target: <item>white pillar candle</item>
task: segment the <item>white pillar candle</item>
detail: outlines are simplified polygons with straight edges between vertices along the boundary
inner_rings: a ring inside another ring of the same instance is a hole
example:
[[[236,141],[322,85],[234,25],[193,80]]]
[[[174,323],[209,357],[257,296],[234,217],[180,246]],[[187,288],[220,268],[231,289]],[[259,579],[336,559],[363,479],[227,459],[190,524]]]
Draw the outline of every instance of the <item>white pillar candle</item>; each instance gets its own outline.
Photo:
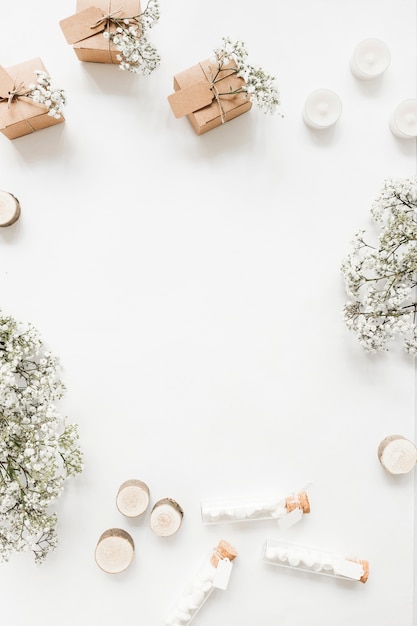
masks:
[[[5,191],[0,191],[0,227],[4,227],[9,226],[16,222],[20,215],[20,204],[16,197],[10,193]]]
[[[417,99],[408,99],[401,102],[396,108],[390,117],[389,124],[392,133],[398,137],[403,138],[417,138]]]
[[[330,127],[336,123],[340,116],[342,111],[342,104],[338,95],[333,91],[326,89],[320,89],[311,93],[306,100],[303,113],[303,118],[306,124],[312,128],[319,129],[325,129]]]
[[[382,41],[376,38],[368,38],[359,42],[355,48],[350,61],[350,67],[353,74],[358,78],[362,80],[371,80],[380,76],[385,72],[389,65],[391,60],[391,54],[387,45]]]

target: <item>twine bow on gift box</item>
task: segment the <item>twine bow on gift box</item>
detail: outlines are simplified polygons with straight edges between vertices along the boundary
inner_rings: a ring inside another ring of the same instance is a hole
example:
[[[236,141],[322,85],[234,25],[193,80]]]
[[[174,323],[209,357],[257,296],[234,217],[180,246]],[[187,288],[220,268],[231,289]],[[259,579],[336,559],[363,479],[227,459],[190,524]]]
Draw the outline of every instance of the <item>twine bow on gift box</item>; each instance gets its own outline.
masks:
[[[10,110],[12,103],[19,104],[20,99],[25,98],[24,102],[31,102],[30,95],[32,91],[30,88],[26,88],[23,81],[17,84],[16,79],[9,88],[5,87],[4,95],[0,94],[0,103],[7,103],[8,110]],[[26,109],[26,105],[21,106],[18,107],[18,112],[14,113],[18,115],[28,128],[30,132],[34,132],[35,130],[28,118],[29,116]]]
[[[119,8],[110,12],[110,5],[109,7],[109,12],[98,19],[95,23],[89,27],[93,29],[104,24],[107,26],[112,22],[117,24],[118,23],[117,18],[114,18],[114,16],[122,11],[123,7],[119,7]]]
[[[96,29],[102,26],[109,32],[111,24],[119,28],[128,28],[132,26],[136,27],[139,31],[138,36],[140,36],[140,28],[141,24],[138,18],[140,16],[120,17],[115,17],[124,10],[122,5],[117,9],[110,11],[111,2],[109,2],[109,8],[107,13],[98,18],[93,24],[89,25],[89,28],[95,31],[93,34],[96,34]]]
[[[7,96],[0,96],[0,103],[7,101],[9,109],[11,104],[15,100],[19,99],[21,97],[28,96],[30,93],[30,89],[24,89],[24,83],[22,82],[18,85],[14,85],[12,89],[8,91]]]

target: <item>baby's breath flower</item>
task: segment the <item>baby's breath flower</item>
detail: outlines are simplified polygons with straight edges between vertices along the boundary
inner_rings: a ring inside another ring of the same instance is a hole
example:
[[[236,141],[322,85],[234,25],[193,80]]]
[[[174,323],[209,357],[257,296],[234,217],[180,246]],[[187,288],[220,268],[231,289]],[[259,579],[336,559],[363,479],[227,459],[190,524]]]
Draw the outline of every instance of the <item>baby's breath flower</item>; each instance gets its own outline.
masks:
[[[67,425],[65,419],[57,411],[55,404],[63,395],[65,388],[58,375],[58,359],[44,349],[40,336],[33,326],[20,324],[12,316],[5,316],[0,313],[0,560],[7,561],[13,552],[32,551],[36,562],[40,563],[57,544],[57,515],[50,512],[50,506],[61,495],[66,478],[82,472],[82,457],[78,442],[77,426],[73,424]]]
[[[44,105],[48,111],[48,115],[58,119],[63,116],[62,115],[63,108],[66,103],[66,97],[63,89],[57,89],[52,87],[50,78],[44,70],[36,70],[35,73],[37,77],[37,85],[33,84],[29,85],[29,91],[24,95],[37,103]]]
[[[217,71],[213,79],[214,83],[225,77],[220,74],[224,67],[233,61],[237,67],[233,68],[227,68],[231,74],[235,74],[244,80],[244,84],[238,89],[224,93],[220,92],[219,95],[230,95],[238,93],[244,93],[262,112],[270,114],[279,112],[280,102],[280,96],[275,77],[266,73],[261,67],[252,65],[247,62],[248,54],[246,47],[243,41],[237,41],[233,42],[229,37],[223,37],[221,46],[213,50],[215,56],[213,60],[213,64],[217,64]]]
[[[405,350],[411,354],[417,354],[417,177],[401,179],[385,179],[381,192],[372,205],[371,214],[380,230],[376,241],[373,246],[365,240],[365,230],[360,230],[354,238],[351,251],[343,262],[341,268],[347,292],[351,299],[344,307],[344,319],[347,327],[354,332],[367,352],[377,352],[389,349],[388,344],[397,336],[403,336]]]
[[[130,72],[144,75],[148,75],[158,67],[160,63],[160,58],[156,49],[149,42],[146,36],[147,31],[151,29],[158,21],[160,16],[159,0],[149,0],[145,10],[139,15],[128,18],[117,18],[117,16],[112,16],[109,21],[117,26],[115,32],[111,32],[105,31],[103,34],[115,47],[118,52],[119,68]]]

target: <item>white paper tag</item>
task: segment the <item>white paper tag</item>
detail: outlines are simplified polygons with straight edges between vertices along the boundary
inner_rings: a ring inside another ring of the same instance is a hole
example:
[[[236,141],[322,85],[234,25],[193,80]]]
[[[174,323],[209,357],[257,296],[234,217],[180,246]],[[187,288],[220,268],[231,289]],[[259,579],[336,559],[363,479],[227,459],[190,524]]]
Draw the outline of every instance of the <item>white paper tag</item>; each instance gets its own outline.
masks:
[[[335,568],[335,573],[339,575],[344,576],[348,578],[356,580],[360,580],[363,574],[363,568],[361,563],[359,563],[345,559],[340,562]]]
[[[226,590],[228,585],[233,565],[233,563],[227,558],[218,561],[215,576],[214,574],[213,585],[214,587],[219,589]]]
[[[284,529],[288,528],[292,526],[302,519],[303,513],[300,508],[296,508],[278,520],[278,524],[280,529]]]

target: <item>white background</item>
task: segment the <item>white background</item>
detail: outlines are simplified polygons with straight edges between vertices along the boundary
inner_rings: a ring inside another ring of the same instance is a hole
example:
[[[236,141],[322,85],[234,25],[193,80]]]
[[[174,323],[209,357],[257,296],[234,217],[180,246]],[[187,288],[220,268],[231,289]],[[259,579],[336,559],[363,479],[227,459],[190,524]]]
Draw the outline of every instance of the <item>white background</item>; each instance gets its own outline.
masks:
[[[36,325],[49,348],[60,356],[67,393],[59,408],[79,425],[85,460],[85,473],[69,482],[58,506],[60,547],[38,568],[28,553],[0,566],[1,622],[13,626],[163,624],[165,616],[206,555],[221,538],[230,541],[239,552],[228,591],[216,591],[196,617],[195,625],[332,626],[413,625],[414,475],[392,478],[381,468],[376,453],[379,442],[393,432],[415,439],[414,362],[395,347],[386,355],[368,357],[342,322],[345,295],[339,267],[357,228],[372,229],[369,209],[386,176],[404,177],[416,174],[416,142],[394,138],[387,125],[390,114],[401,100],[416,96],[416,5],[414,0],[266,0],[259,4],[243,0],[161,0],[161,21],[149,35],[162,57],[161,67],[149,77],[137,77],[107,65],[80,63],[60,31],[58,20],[75,13],[73,0],[2,2],[0,61],[6,67],[40,55],[57,86],[65,87],[68,98],[65,123],[13,141],[0,137],[0,188],[14,193],[23,205],[20,221],[0,232],[0,305],[5,313]],[[284,118],[265,116],[256,109],[198,138],[186,119],[175,120],[167,102],[174,74],[208,57],[224,35],[245,40],[252,61],[278,77]],[[311,481],[311,514],[285,533],[272,523],[203,527],[198,510],[202,497],[247,495],[271,491],[283,496]],[[370,560],[370,580],[364,585],[270,566],[261,561],[262,544],[267,537],[284,539]],[[123,518],[114,507],[118,486],[128,478],[140,478],[150,486],[152,503],[164,496],[175,498],[185,509],[184,523],[178,535],[164,540],[150,533],[149,513],[136,523]],[[130,531],[136,544],[135,562],[125,573],[113,576],[101,572],[93,560],[98,535],[114,525]],[[358,40],[378,36],[388,44],[393,60],[383,79],[364,83],[352,77],[348,61]],[[333,89],[342,99],[343,113],[331,131],[310,131],[300,114],[309,92],[322,87]]]

